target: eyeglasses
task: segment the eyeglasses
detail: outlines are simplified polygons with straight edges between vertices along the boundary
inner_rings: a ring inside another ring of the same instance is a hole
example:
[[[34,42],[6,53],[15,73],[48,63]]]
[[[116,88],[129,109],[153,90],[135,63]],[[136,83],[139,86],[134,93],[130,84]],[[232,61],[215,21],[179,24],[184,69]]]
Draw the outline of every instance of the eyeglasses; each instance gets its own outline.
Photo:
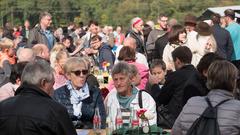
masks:
[[[101,42],[99,40],[97,41],[91,42],[91,45]]]
[[[82,74],[83,75],[87,75],[88,74],[88,70],[78,70],[74,71],[70,71],[73,73],[77,76],[80,76]]]

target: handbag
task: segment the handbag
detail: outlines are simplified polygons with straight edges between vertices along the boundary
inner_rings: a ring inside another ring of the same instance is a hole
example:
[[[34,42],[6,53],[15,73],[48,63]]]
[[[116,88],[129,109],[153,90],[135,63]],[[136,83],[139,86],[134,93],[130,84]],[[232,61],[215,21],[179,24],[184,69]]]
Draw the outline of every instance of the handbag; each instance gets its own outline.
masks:
[[[171,129],[175,121],[174,117],[170,114],[166,105],[161,105],[157,107],[157,125],[163,128],[167,129]]]

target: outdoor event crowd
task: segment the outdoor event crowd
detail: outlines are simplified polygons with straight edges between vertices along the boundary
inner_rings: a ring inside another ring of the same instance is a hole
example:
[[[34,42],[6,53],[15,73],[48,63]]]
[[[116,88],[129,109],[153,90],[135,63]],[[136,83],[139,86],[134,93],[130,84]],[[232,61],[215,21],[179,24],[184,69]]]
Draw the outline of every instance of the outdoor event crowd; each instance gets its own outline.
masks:
[[[49,12],[42,12],[39,17],[39,23],[35,25],[26,20],[23,26],[14,26],[8,22],[0,31],[0,135],[71,135],[76,134],[76,129],[91,129],[96,128],[94,116],[98,113],[101,129],[107,128],[109,121],[115,125],[119,124],[116,120],[119,115],[119,109],[122,113],[123,126],[130,124],[133,110],[145,109],[149,125],[156,125],[165,129],[171,129],[171,134],[178,135],[185,135],[196,119],[200,117],[209,104],[215,106],[223,101],[228,100],[218,106],[217,118],[221,135],[240,135],[240,96],[239,92],[240,46],[240,26],[235,20],[234,10],[226,9],[223,16],[214,13],[209,21],[198,20],[196,16],[190,14],[183,16],[181,21],[171,18],[164,14],[160,14],[155,21],[145,21],[138,17],[133,18],[130,23],[130,29],[124,32],[122,27],[103,26],[94,20],[89,21],[88,25],[71,23],[66,27],[58,27],[51,30],[52,16]],[[107,80],[100,81],[99,76],[106,72]],[[144,119],[139,118],[141,124]]]

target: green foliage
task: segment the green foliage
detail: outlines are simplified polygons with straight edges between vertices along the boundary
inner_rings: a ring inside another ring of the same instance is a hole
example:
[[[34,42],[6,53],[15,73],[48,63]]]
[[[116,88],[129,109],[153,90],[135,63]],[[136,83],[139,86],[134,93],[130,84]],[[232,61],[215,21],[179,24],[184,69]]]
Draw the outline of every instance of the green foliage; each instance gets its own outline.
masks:
[[[178,19],[181,23],[184,15],[191,13],[198,16],[208,7],[223,6],[240,4],[240,0],[0,0],[0,21],[3,26],[3,22],[9,21],[14,24],[23,23],[24,19],[29,19],[33,25],[37,23],[40,10],[41,11],[49,11],[53,16],[53,24],[57,26],[61,25],[62,26],[74,21],[75,23],[84,22],[85,25],[90,19],[98,20],[101,25],[114,25],[112,26],[121,25],[128,27],[129,23],[132,18],[138,16],[146,20],[151,20],[155,21],[159,13],[164,13],[169,15],[170,17]]]

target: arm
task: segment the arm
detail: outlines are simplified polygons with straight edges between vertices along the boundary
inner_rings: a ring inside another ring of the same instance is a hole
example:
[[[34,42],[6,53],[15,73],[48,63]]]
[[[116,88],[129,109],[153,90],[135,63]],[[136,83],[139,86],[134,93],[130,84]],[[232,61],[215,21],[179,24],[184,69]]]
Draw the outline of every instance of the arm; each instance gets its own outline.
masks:
[[[6,77],[8,77],[9,79],[11,72],[11,66],[8,60],[4,60],[3,63],[2,63],[5,76]]]
[[[58,135],[77,135],[76,131],[71,120],[70,121],[70,116],[68,114],[66,109],[64,108],[62,108],[62,110],[57,112],[60,114],[62,114],[58,116],[56,120],[57,120],[57,124],[56,133]]]
[[[32,48],[34,44],[36,44],[37,43],[36,38],[34,33],[34,29],[32,29],[29,33],[29,38],[28,39],[27,46],[28,48]]]
[[[97,106],[99,109],[100,114],[101,118],[101,127],[103,130],[106,126],[106,114],[104,104],[103,99],[101,95],[100,90],[98,92],[97,101],[96,99],[97,105]]]
[[[147,109],[147,111],[152,112],[150,113],[154,115],[154,118],[150,120],[149,119],[149,124],[152,125],[157,124],[157,117],[156,108],[156,104],[154,100],[147,92],[143,92],[142,94],[143,98],[143,108]]]
[[[231,60],[231,58],[233,51],[233,43],[230,35],[228,31],[227,33],[228,37],[227,48],[227,60]]]
[[[153,31],[152,30],[149,34],[148,39],[147,37],[146,48],[146,49],[149,54],[151,50],[154,49],[154,43],[155,43],[153,35]]]
[[[114,64],[114,59],[115,59],[113,54],[112,54],[111,50],[107,49],[103,49],[101,52],[102,58],[102,60],[100,64],[105,61],[106,61],[110,63],[110,70]]]
[[[168,104],[171,99],[174,92],[175,87],[174,84],[176,80],[172,74],[170,74],[167,78],[165,83],[161,90],[160,90],[159,94],[156,99],[158,101],[156,101],[158,105],[164,104],[164,105]]]

